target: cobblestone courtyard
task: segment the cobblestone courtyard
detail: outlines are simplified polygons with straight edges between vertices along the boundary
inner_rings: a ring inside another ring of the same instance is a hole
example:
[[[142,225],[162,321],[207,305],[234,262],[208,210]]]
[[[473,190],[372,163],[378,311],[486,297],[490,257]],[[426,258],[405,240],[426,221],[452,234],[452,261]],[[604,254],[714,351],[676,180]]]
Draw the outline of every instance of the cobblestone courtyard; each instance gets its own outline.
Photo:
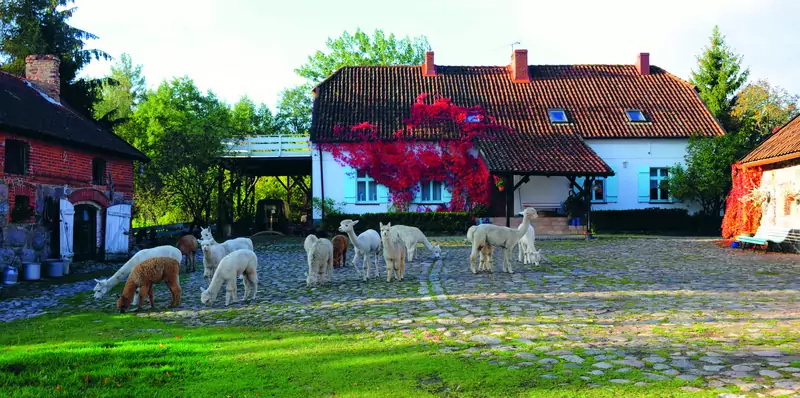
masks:
[[[593,241],[541,241],[536,244],[547,258],[538,266],[517,264],[514,252],[514,274],[501,273],[502,253],[495,251],[495,273],[471,274],[468,265],[469,247],[458,238],[440,239],[443,257],[434,263],[429,252],[421,247],[414,262],[407,264],[405,281],[387,283],[382,258],[381,277],[361,282],[351,264],[352,250],[346,267],[335,271],[335,284],[313,288],[305,287],[306,256],[300,239],[288,239],[256,244],[260,265],[257,302],[224,306],[224,290],[210,308],[199,304],[202,270],[182,279],[182,307],[175,311],[164,310],[169,294],[163,286],[155,287],[158,310],[136,315],[195,325],[232,325],[268,327],[274,330],[305,330],[361,334],[364,338],[402,340],[418,345],[437,345],[439,355],[465,356],[514,371],[536,371],[544,378],[554,378],[569,374],[595,386],[659,382],[678,378],[682,389],[736,388],[737,394],[793,395],[800,391],[800,257],[793,255],[759,254],[715,246],[710,240],[615,238]],[[12,315],[38,302],[44,311],[56,310],[52,303],[94,286],[93,281],[53,287],[47,295],[0,301],[0,314]],[[106,312],[115,312],[113,295],[94,302],[87,291],[59,306],[69,313],[93,308]]]

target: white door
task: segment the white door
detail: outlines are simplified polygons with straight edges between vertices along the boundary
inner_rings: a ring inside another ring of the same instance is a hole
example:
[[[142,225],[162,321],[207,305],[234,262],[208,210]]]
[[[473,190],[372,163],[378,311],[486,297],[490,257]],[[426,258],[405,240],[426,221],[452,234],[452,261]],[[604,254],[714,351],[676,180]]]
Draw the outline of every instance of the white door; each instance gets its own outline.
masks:
[[[131,205],[124,204],[120,204],[106,208],[105,248],[106,254],[117,254],[126,255],[128,252],[129,244],[128,233],[130,228],[131,216]]]
[[[60,218],[60,253],[61,257],[70,256],[74,255],[73,254],[74,215],[75,213],[73,204],[65,199],[61,199],[59,204]]]

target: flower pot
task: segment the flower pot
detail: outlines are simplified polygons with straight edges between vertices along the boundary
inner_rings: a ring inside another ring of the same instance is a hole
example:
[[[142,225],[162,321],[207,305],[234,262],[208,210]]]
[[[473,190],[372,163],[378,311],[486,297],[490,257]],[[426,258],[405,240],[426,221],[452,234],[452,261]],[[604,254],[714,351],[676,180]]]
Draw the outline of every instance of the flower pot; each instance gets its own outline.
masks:
[[[3,284],[8,285],[13,285],[17,283],[18,279],[18,272],[16,268],[12,266],[6,266],[2,274]]]
[[[36,261],[36,254],[35,250],[31,249],[23,249],[22,252],[21,257],[21,261],[24,263],[32,263]]]
[[[22,275],[22,280],[30,281],[39,280],[41,277],[41,264],[32,262],[29,263],[23,262],[22,267],[23,270]]]
[[[63,276],[63,264],[60,262],[56,262],[52,263],[46,263],[46,276],[51,277],[59,277]]]

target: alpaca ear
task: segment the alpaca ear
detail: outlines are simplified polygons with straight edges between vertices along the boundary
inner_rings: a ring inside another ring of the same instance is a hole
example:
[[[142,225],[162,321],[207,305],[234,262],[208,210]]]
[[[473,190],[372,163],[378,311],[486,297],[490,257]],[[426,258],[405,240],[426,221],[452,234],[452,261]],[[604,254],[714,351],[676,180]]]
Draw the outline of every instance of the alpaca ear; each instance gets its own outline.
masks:
[[[96,281],[98,283],[102,283],[102,281],[96,278],[93,280]]]
[[[358,223],[359,221],[360,220],[356,220],[354,221],[349,225],[354,225]]]

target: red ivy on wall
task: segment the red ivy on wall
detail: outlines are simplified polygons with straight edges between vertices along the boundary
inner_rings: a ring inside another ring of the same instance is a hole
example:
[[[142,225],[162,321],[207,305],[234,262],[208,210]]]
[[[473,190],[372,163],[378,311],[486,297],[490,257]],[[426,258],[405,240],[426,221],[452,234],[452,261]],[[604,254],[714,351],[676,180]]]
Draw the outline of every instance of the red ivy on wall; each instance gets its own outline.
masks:
[[[484,163],[478,158],[470,154],[475,138],[492,138],[494,132],[510,130],[499,124],[479,106],[467,108],[455,105],[450,99],[439,96],[431,97],[423,93],[418,96],[411,109],[410,117],[404,121],[405,128],[395,132],[392,140],[380,139],[376,127],[367,121],[347,128],[337,125],[333,132],[338,139],[350,142],[318,144],[323,150],[330,151],[338,163],[365,172],[378,183],[388,187],[393,205],[399,210],[405,211],[417,192],[421,181],[441,181],[450,191],[452,196],[449,205],[439,210],[461,211],[478,204],[488,205],[490,189],[489,173]],[[413,132],[436,130],[442,138],[437,141],[420,141]]]
[[[761,167],[743,169],[739,163],[732,165],[732,188],[727,198],[726,209],[723,220],[722,229],[722,234],[724,238],[731,238],[746,233],[755,233],[759,225],[761,217],[761,207],[752,201],[742,202],[741,198],[759,187],[763,173]]]

